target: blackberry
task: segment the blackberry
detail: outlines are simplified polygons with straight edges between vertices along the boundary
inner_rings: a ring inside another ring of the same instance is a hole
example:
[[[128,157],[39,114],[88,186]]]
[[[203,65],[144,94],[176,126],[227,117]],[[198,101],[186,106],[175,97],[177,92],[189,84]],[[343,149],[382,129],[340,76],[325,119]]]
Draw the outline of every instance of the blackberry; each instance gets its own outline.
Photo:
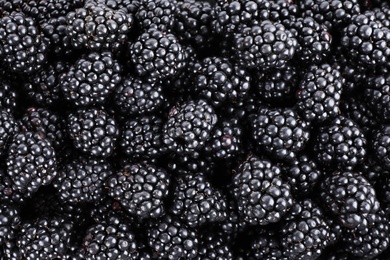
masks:
[[[21,192],[13,182],[12,180],[7,174],[5,165],[0,165],[0,201],[3,205],[9,203],[13,205],[20,205],[24,203],[25,201],[25,197],[24,193]]]
[[[187,259],[192,259],[197,256],[199,243],[197,230],[189,227],[173,217],[167,214],[165,217],[157,221],[150,223],[147,231],[148,241],[148,245],[153,249],[153,258],[166,259],[178,259],[182,258]]]
[[[53,181],[53,185],[57,190],[59,197],[59,199],[66,203],[72,204],[94,202],[100,201],[105,194],[104,189],[104,183],[109,176],[113,174],[113,170],[110,163],[103,159],[98,159],[86,156],[78,156],[64,164],[59,166],[57,178]]]
[[[390,143],[390,125],[382,125],[378,127],[378,129],[374,131],[373,137],[371,142],[372,150],[374,155],[382,164],[386,169],[390,169],[390,158],[389,156],[390,152],[388,152],[389,147]]]
[[[330,241],[329,237],[331,231],[329,225],[326,223],[322,209],[314,202],[310,199],[305,199],[295,203],[287,214],[281,228],[281,243],[284,256],[288,259],[315,259],[319,257]]]
[[[252,225],[267,225],[267,224],[279,222],[293,204],[293,199],[291,195],[290,186],[281,179],[281,169],[266,159],[262,159],[256,156],[248,156],[245,162],[239,165],[238,169],[233,177],[232,184],[232,188],[233,196],[238,205],[239,214],[248,223]]]
[[[93,52],[76,61],[75,65],[70,67],[68,72],[61,74],[60,79],[61,89],[65,99],[76,106],[86,106],[99,104],[103,104],[114,90],[116,86],[120,83],[121,79],[122,66],[119,63],[113,56],[111,52],[107,52],[97,53]]]
[[[113,10],[104,4],[96,3],[93,1],[86,1],[84,8],[79,8],[74,11],[69,12],[66,16],[67,22],[67,34],[70,38],[71,44],[75,49],[79,49],[86,48],[95,51],[109,50],[115,52],[121,49],[128,39],[128,34],[133,26],[133,17],[127,13],[127,10],[123,9]]]
[[[339,71],[333,68],[328,64],[323,64],[318,66],[314,65],[310,66],[303,76],[296,93],[297,103],[297,108],[305,120],[310,121],[322,122],[328,119],[334,118],[339,113],[339,107],[343,86],[343,79]]]
[[[106,221],[93,225],[86,232],[82,245],[81,253],[83,258],[88,259],[109,259],[113,257],[119,259],[138,259],[139,253],[137,249],[137,242],[135,238],[135,235],[130,226],[126,221],[118,217],[111,217]]]
[[[283,253],[281,245],[279,236],[276,231],[268,228],[260,229],[250,243],[250,249],[247,254],[248,259],[281,259]]]
[[[15,3],[20,2],[19,5],[20,10],[27,15],[34,18],[38,23],[45,21],[48,19],[57,17],[65,15],[75,7],[76,7],[75,1],[59,0],[30,0],[28,1],[14,1]]]
[[[175,16],[177,8],[177,0],[154,0],[156,1],[148,0],[140,0],[139,4],[135,17],[141,29],[146,30],[153,28],[157,29],[163,32],[167,32],[173,29],[175,21]]]
[[[176,76],[185,68],[187,56],[185,50],[176,37],[176,36],[168,32],[164,32],[153,28],[151,28],[140,35],[134,43],[129,46],[130,59],[135,68],[137,75],[144,77],[148,80],[154,82],[160,80],[165,80]]]
[[[388,174],[381,176],[376,186],[376,192],[378,199],[380,202],[381,210],[383,210],[385,215],[388,217],[390,216],[390,179]]]
[[[195,174],[189,174],[178,179],[174,193],[171,212],[191,227],[197,227],[206,224],[225,221],[227,217],[227,205],[226,200],[221,192],[217,189],[208,181],[203,173],[199,173]]]
[[[15,239],[17,231],[21,222],[19,210],[15,205],[7,203],[2,203],[0,206],[0,245],[2,245],[6,243],[11,240]]]
[[[324,203],[331,212],[340,222],[344,226],[348,228],[356,228],[363,224],[367,217],[371,214],[377,213],[380,207],[374,188],[360,173],[350,172],[335,172],[334,174],[329,176],[322,181],[321,186],[320,196],[324,202]]]
[[[152,83],[143,81],[143,80],[128,75],[119,83],[115,89],[114,102],[116,106],[118,111],[124,115],[136,115],[148,113],[152,113],[158,110],[162,105],[164,101],[164,95],[162,92],[162,85],[158,82],[154,82]]]
[[[198,257],[195,259],[208,259],[206,260],[217,259],[224,260],[233,259],[233,253],[231,248],[229,244],[226,240],[226,238],[219,234],[213,234],[212,231],[205,232],[200,234],[199,239]]]
[[[18,122],[14,119],[13,115],[5,110],[0,110],[0,156],[2,157],[6,155],[8,150],[8,148],[13,137],[13,136],[19,132],[19,126]]]
[[[338,115],[328,124],[319,128],[317,135],[314,142],[314,150],[317,161],[323,165],[345,169],[350,169],[363,162],[366,156],[366,144],[367,142],[365,136],[356,123],[344,116]]]
[[[37,132],[36,133],[27,131],[15,134],[9,147],[6,160],[7,172],[11,178],[16,187],[20,192],[24,193],[26,197],[30,197],[43,185],[45,186],[50,184],[57,174],[57,163],[55,150],[48,138],[44,136],[44,134]]]
[[[286,28],[290,28],[291,24],[296,21],[299,16],[298,13],[299,12],[297,4],[293,3],[295,2],[291,0],[272,0],[274,1],[269,1],[270,3],[269,20],[276,22],[282,23]]]
[[[16,97],[17,99],[17,94],[15,90],[10,83],[5,80],[0,78],[0,110],[4,110],[9,113],[13,113],[15,111],[17,104]]]
[[[390,122],[390,107],[389,103],[390,97],[389,93],[390,89],[390,74],[383,75],[375,76],[368,78],[366,87],[364,91],[364,95],[367,105],[371,108],[373,112],[378,118],[384,122]]]
[[[240,64],[248,69],[257,68],[265,70],[273,68],[281,68],[285,67],[288,61],[292,59],[297,48],[297,41],[290,31],[285,28],[282,24],[276,22],[274,23],[268,20],[265,20],[258,24],[250,27],[244,27],[238,31],[234,36],[234,41],[233,45],[236,52],[236,57]]]
[[[28,74],[32,74],[39,71],[47,61],[46,55],[48,50],[48,44],[44,37],[42,37],[37,25],[33,19],[24,15],[23,13],[13,12],[8,16],[0,17],[0,56],[4,65],[12,72],[25,75]]]
[[[249,73],[237,64],[231,64],[227,58],[208,57],[198,64],[199,66],[195,65],[193,74],[194,80],[193,84],[194,92],[199,94],[199,96],[215,107],[219,107],[228,102],[234,103],[238,100],[243,99],[249,90],[251,85],[250,82],[251,78]]]
[[[261,107],[258,112],[251,117],[251,132],[255,147],[262,149],[271,155],[278,159],[290,161],[296,157],[296,153],[302,150],[308,141],[310,136],[310,124],[301,118],[293,108],[273,108]]]
[[[199,154],[199,152],[210,138],[214,127],[217,122],[217,116],[215,113],[213,108],[202,99],[197,101],[190,101],[185,103],[180,106],[176,106],[172,108],[168,119],[163,128],[163,142],[170,151],[183,155],[189,154],[196,158]]]
[[[386,167],[382,162],[378,160],[374,154],[375,153],[369,153],[366,159],[362,164],[358,166],[356,170],[362,173],[362,174],[372,185],[376,185],[382,178],[384,176],[388,176],[390,175],[390,171],[386,169]]]
[[[141,218],[157,218],[163,216],[165,212],[164,207],[164,201],[168,194],[170,182],[168,173],[163,169],[153,165],[135,164],[127,164],[117,172],[117,174],[109,178],[107,182],[108,192],[109,196],[120,202],[123,208],[127,210],[131,214]]]
[[[82,152],[93,156],[104,157],[108,157],[113,154],[116,145],[116,141],[119,135],[119,131],[118,126],[114,118],[103,109],[93,108],[88,109],[81,109],[73,113],[68,116],[68,133],[73,142],[74,147]]]

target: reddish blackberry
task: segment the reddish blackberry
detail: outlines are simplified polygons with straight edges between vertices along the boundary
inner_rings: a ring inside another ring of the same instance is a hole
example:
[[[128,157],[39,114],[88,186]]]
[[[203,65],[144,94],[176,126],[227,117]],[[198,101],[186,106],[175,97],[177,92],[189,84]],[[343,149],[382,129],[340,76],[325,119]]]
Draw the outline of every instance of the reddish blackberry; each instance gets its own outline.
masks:
[[[0,18],[0,56],[4,65],[13,73],[28,74],[34,73],[40,70],[47,60],[46,54],[48,49],[48,44],[44,37],[42,37],[37,25],[33,19],[24,15],[23,13],[13,12],[11,14]]]
[[[0,245],[2,245],[8,241],[13,240],[16,236],[16,234],[20,224],[20,215],[18,207],[12,204],[6,203],[1,203],[0,206]]]
[[[354,167],[358,164],[364,161],[366,154],[366,139],[363,133],[358,126],[358,125],[351,120],[343,116],[339,115],[325,126],[320,127],[314,142],[314,150],[317,161],[324,165],[344,169],[350,169]]]
[[[374,131],[373,137],[371,142],[372,150],[375,156],[383,165],[386,169],[390,169],[390,153],[389,149],[390,143],[390,125],[382,125],[378,127],[378,129]]]
[[[133,25],[133,17],[127,13],[127,10],[123,9],[114,10],[103,4],[97,3],[93,1],[86,1],[85,6],[70,12],[66,15],[67,23],[66,29],[72,45],[76,49],[86,48],[94,51],[109,50],[114,52],[119,50],[128,38],[128,34]]]
[[[246,161],[240,164],[236,173],[233,178],[232,185],[233,196],[238,205],[239,214],[243,217],[246,222],[252,225],[266,225],[270,223],[275,223],[280,221],[287,211],[292,206],[293,200],[290,190],[290,186],[281,179],[281,169],[266,159],[261,159],[256,156],[249,156]]]
[[[12,139],[15,134],[19,132],[19,127],[18,122],[14,119],[13,115],[5,110],[0,110],[0,157],[2,157],[7,154],[8,148]]]
[[[320,65],[314,65],[310,66],[303,76],[296,93],[297,103],[297,108],[305,120],[310,121],[322,122],[328,119],[334,118],[339,113],[339,107],[343,86],[343,79],[339,71],[333,68],[328,64],[322,64]]]
[[[326,223],[322,209],[314,202],[310,199],[305,199],[295,203],[286,215],[281,228],[281,243],[283,250],[283,255],[288,259],[315,259],[319,257],[325,248],[330,242],[330,233],[331,231],[329,225]]]
[[[369,215],[370,214],[374,214],[378,212],[380,206],[374,188],[360,173],[346,172],[336,172],[323,180],[321,184],[321,189],[320,196],[327,207],[335,217],[337,217],[341,224],[348,228],[354,228],[358,227],[364,223]]]
[[[146,30],[153,28],[157,29],[163,32],[167,32],[173,29],[175,21],[175,15],[177,7],[177,3],[176,0],[139,0],[139,6],[136,13],[135,12],[135,17],[141,29]]]
[[[147,231],[148,241],[148,245],[153,249],[153,258],[166,259],[194,259],[198,254],[198,249],[199,243],[197,231],[196,229],[192,229],[170,215],[166,215],[165,217],[157,221],[150,223]]]
[[[49,185],[55,177],[57,173],[57,163],[55,150],[47,137],[44,134],[37,132],[38,133],[28,132],[22,132],[14,135],[8,150],[6,162],[7,166],[7,173],[11,178],[16,187],[20,192],[24,193],[26,197],[30,197],[43,185]]]
[[[5,112],[11,113],[15,111],[17,104],[16,100],[17,96],[17,94],[15,90],[10,83],[5,80],[0,78],[0,110],[7,111]]]
[[[86,106],[100,104],[104,103],[111,93],[120,82],[121,78],[122,67],[119,63],[113,56],[111,52],[106,52],[98,53],[92,52],[76,61],[75,65],[70,67],[69,71],[60,76],[61,89],[64,95],[65,99],[69,101],[76,106]]]
[[[279,235],[276,231],[270,228],[261,228],[257,233],[250,243],[250,250],[248,250],[247,255],[248,259],[281,259],[283,254],[281,245]]]
[[[169,175],[166,171],[153,165],[135,164],[127,164],[117,172],[117,174],[113,176],[107,181],[108,193],[111,197],[120,202],[123,208],[127,210],[131,214],[141,218],[157,218],[165,214],[164,205],[164,201],[168,194],[168,190],[170,183]]]
[[[389,123],[390,119],[390,101],[389,103],[390,97],[390,74],[383,75],[375,76],[368,78],[366,87],[364,93],[365,100],[368,105],[379,119]]]
[[[144,77],[148,80],[154,82],[158,80],[164,80],[175,77],[184,69],[187,56],[185,50],[178,41],[175,35],[152,28],[142,33],[133,44],[130,45],[129,49],[131,61],[135,68],[137,74]],[[170,2],[165,0],[164,0],[166,2]]]
[[[152,113],[158,110],[162,105],[164,101],[164,96],[162,92],[162,85],[158,82],[154,82],[150,83],[137,78],[135,78],[130,75],[128,75],[119,83],[115,89],[114,102],[116,106],[118,111],[124,115],[136,115],[148,113]]]
[[[193,157],[197,157],[199,152],[210,138],[214,127],[217,122],[217,116],[215,113],[213,108],[202,99],[197,101],[189,101],[180,106],[172,108],[168,119],[163,128],[163,142],[170,151],[183,155],[192,155]]]
[[[262,107],[256,114],[252,116],[251,121],[252,137],[254,141],[254,145],[281,160],[292,160],[296,157],[296,153],[302,150],[305,146],[310,136],[310,124],[301,118],[294,109],[288,108],[272,108]]]
[[[268,20],[265,20],[258,24],[250,27],[244,27],[238,31],[234,36],[234,42],[233,46],[236,51],[236,57],[240,64],[249,69],[258,68],[265,70],[272,68],[281,68],[285,67],[288,61],[292,59],[297,48],[297,42],[292,33],[281,24],[277,22],[274,23]]]

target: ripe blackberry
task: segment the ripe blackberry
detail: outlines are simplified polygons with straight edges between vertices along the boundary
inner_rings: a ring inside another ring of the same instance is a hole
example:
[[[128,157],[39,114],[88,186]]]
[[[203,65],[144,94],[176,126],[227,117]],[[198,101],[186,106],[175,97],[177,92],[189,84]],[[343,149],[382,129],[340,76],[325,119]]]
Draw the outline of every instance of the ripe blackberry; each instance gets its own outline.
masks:
[[[274,223],[279,222],[293,203],[293,199],[290,190],[290,186],[281,179],[281,169],[266,159],[261,159],[256,156],[249,156],[246,161],[239,165],[238,169],[233,178],[232,185],[233,196],[238,205],[239,214],[248,223],[252,225],[266,225],[270,223]]]
[[[0,110],[0,157],[7,155],[8,148],[13,137],[13,136],[19,132],[19,126],[18,122],[14,119],[13,115],[5,110]]]
[[[274,23],[268,20],[265,20],[254,26],[241,28],[234,36],[234,41],[233,45],[236,52],[236,57],[240,64],[249,69],[258,68],[265,70],[273,68],[281,68],[285,67],[288,61],[292,59],[297,48],[297,41],[293,34],[281,24],[277,22]]]
[[[176,107],[176,106],[172,108],[168,119],[163,128],[163,142],[170,151],[183,155],[191,155],[196,158],[199,154],[198,153],[205,145],[210,138],[214,127],[217,122],[217,116],[215,113],[213,108],[202,99],[197,101],[190,101]]]
[[[84,238],[81,251],[83,258],[88,259],[109,259],[113,257],[119,259],[138,259],[139,253],[137,249],[137,244],[134,233],[131,228],[128,222],[118,217],[110,217],[108,220],[91,226],[87,231]]]
[[[165,150],[163,146],[162,133],[163,122],[161,118],[153,115],[151,116],[146,115],[144,116],[140,116],[125,122],[122,126],[121,130],[122,130],[120,139],[118,144],[122,149],[125,154],[132,157],[136,159],[143,158],[155,158],[160,156]]]
[[[24,15],[23,13],[13,12],[11,14],[0,18],[0,55],[2,62],[11,72],[21,74],[32,74],[40,70],[47,60],[48,43],[47,42],[38,29],[37,25],[33,19]]]
[[[283,250],[283,255],[288,259],[315,259],[319,257],[330,241],[329,237],[331,231],[329,225],[326,223],[322,209],[314,202],[310,199],[305,199],[295,203],[286,215],[281,228],[281,243]]]
[[[44,134],[37,132],[36,133],[27,131],[16,134],[14,136],[9,147],[6,160],[7,172],[11,178],[16,187],[20,192],[24,193],[26,197],[30,197],[43,185],[45,186],[50,184],[57,174],[57,163],[55,150],[49,140]]]
[[[157,221],[150,223],[147,231],[148,241],[148,245],[153,249],[153,258],[166,259],[192,259],[197,256],[199,243],[197,230],[189,227],[173,217],[167,214],[165,217]]]
[[[67,220],[62,218],[51,218],[43,217],[34,221],[23,223],[21,227],[20,234],[17,240],[17,245],[23,258],[26,259],[54,259],[61,258],[67,251],[70,241],[72,232],[73,224]]]
[[[108,191],[108,195],[121,203],[122,207],[128,211],[132,215],[134,215],[140,218],[158,218],[165,214],[164,205],[164,199],[168,196],[170,181],[168,173],[163,169],[153,165],[135,164],[127,164],[117,172],[117,174],[109,178],[107,182]]]
[[[86,106],[99,104],[103,104],[114,90],[116,86],[120,83],[121,79],[122,66],[120,64],[113,56],[111,52],[104,52],[100,53],[92,52],[76,61],[75,65],[70,67],[68,72],[61,75],[60,78],[61,89],[65,99],[76,106]]]
[[[286,28],[290,28],[291,24],[296,21],[299,16],[298,13],[298,7],[296,3],[293,2],[295,1],[289,0],[272,0],[274,1],[269,1],[270,3],[269,20],[276,22],[282,23]]]
[[[195,259],[217,259],[224,260],[233,259],[233,253],[231,248],[226,238],[219,234],[214,234],[212,230],[200,233],[199,238],[198,258]]]
[[[343,79],[339,71],[333,68],[328,64],[322,63],[324,64],[310,66],[303,76],[303,78],[299,85],[296,93],[297,103],[297,108],[305,120],[310,121],[322,122],[328,119],[334,118],[339,113],[339,107],[343,86]]]
[[[237,64],[232,64],[227,58],[207,57],[194,66],[192,75],[193,79],[192,87],[194,92],[214,107],[219,107],[228,102],[230,103],[234,103],[245,97],[249,90],[251,85],[250,82],[251,78],[249,73]]]
[[[8,203],[1,203],[0,208],[0,244],[1,246],[8,241],[15,239],[17,231],[19,227],[21,219],[20,218],[20,212],[19,208],[12,204]]]
[[[95,108],[88,109],[81,109],[73,113],[68,116],[68,133],[73,142],[74,147],[79,150],[92,156],[105,157],[112,155],[116,146],[116,141],[119,135],[119,130],[115,119],[104,110]]]
[[[378,129],[374,131],[372,140],[371,141],[371,145],[374,156],[379,160],[386,169],[390,169],[390,156],[389,158],[390,153],[389,149],[390,141],[390,125],[382,125],[378,127]]]
[[[16,100],[17,96],[17,94],[15,90],[11,84],[5,80],[0,78],[0,109],[9,113],[13,113],[15,111],[17,104]]]
[[[389,104],[390,96],[390,74],[386,74],[384,75],[374,76],[368,78],[366,88],[365,86],[364,94],[365,100],[368,105],[377,117],[384,122],[390,122],[390,102]]]
[[[0,165],[0,202],[4,204],[20,205],[24,203],[25,201],[25,195],[21,192],[19,190],[12,180],[7,174],[5,165]]]
[[[364,223],[369,215],[377,213],[380,207],[374,188],[360,173],[346,172],[337,172],[329,176],[322,181],[320,195],[326,206],[331,212],[340,222],[344,226],[348,228],[354,228],[358,227]]]
[[[134,43],[129,46],[130,59],[135,68],[137,75],[141,76],[150,81],[153,82],[160,80],[165,80],[176,76],[185,68],[187,56],[185,50],[178,41],[175,35],[152,28],[151,28],[140,35]],[[170,2],[165,0],[164,0],[166,2]]]
[[[115,89],[114,102],[116,106],[118,111],[124,115],[136,115],[148,113],[152,113],[158,110],[162,105],[164,101],[164,95],[162,92],[162,85],[158,82],[153,82],[151,83],[128,75],[119,83]]]
[[[67,22],[66,30],[71,42],[72,46],[77,49],[86,48],[94,51],[109,50],[115,52],[121,49],[121,48],[128,38],[128,34],[133,26],[133,17],[127,13],[127,10],[123,9],[113,10],[104,4],[96,3],[93,1],[86,1],[83,8],[79,8],[74,11],[69,12],[66,16]]]
[[[270,228],[266,229],[260,229],[250,243],[250,250],[248,250],[247,255],[248,259],[282,259],[283,253],[278,233]]]
[[[13,5],[17,5],[23,13],[33,18],[39,23],[40,23],[49,19],[65,15],[76,6],[75,1],[59,0],[37,0],[21,1],[15,0]]]
[[[383,210],[385,215],[388,217],[390,216],[390,179],[388,173],[387,174],[380,177],[376,187],[376,191],[379,202],[380,202],[381,210]]]
[[[139,5],[137,11],[135,15],[137,22],[141,29],[146,30],[153,28],[157,29],[163,32],[167,32],[173,29],[175,21],[175,15],[177,8],[177,0],[140,0]]]
[[[324,126],[320,127],[314,142],[314,150],[316,158],[321,164],[342,169],[350,169],[364,161],[366,154],[366,144],[367,142],[365,136],[356,123],[343,116],[339,115]]]
[[[261,107],[257,113],[252,116],[251,121],[252,138],[253,138],[255,147],[262,149],[271,155],[279,159],[288,161],[292,160],[296,157],[296,153],[302,150],[305,146],[310,136],[310,124],[301,118],[294,109],[288,108],[273,108]]]

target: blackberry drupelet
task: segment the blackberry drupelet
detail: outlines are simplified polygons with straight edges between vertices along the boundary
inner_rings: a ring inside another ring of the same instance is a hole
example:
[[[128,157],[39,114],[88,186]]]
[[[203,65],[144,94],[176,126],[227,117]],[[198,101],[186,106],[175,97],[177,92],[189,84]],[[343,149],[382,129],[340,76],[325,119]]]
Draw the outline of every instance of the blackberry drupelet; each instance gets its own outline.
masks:
[[[12,139],[15,134],[19,133],[19,126],[18,121],[15,120],[12,113],[10,113],[5,110],[0,110],[0,157],[6,156],[8,151],[8,148],[12,140]]]
[[[147,231],[148,241],[148,245],[153,249],[153,258],[166,259],[192,259],[197,256],[199,243],[197,229],[193,229],[189,227],[175,218],[167,214],[166,216],[149,224],[149,227]]]
[[[17,231],[18,231],[21,220],[20,217],[20,211],[18,207],[10,203],[1,203],[0,208],[0,245],[3,246],[3,244],[7,243],[7,241],[14,240],[16,236]]]
[[[302,150],[308,141],[310,136],[310,123],[301,118],[293,108],[273,108],[261,107],[258,112],[251,117],[251,136],[254,141],[254,146],[265,151],[269,154],[278,159],[286,161],[291,161],[296,157],[296,153]]]
[[[147,80],[153,82],[160,80],[167,80],[176,76],[185,68],[187,56],[185,49],[179,42],[175,35],[170,33],[151,28],[140,35],[135,42],[130,45],[129,48],[130,59],[137,75],[143,77]]]
[[[102,157],[108,157],[113,154],[116,145],[116,141],[119,135],[119,128],[114,118],[103,109],[93,108],[88,109],[81,109],[69,115],[67,128],[69,136],[73,140],[73,144],[76,149],[93,156]]]
[[[367,104],[372,110],[375,115],[383,122],[390,122],[390,101],[389,103],[390,97],[390,74],[386,73],[386,74],[370,77],[368,78],[366,86],[364,90],[364,97]]]
[[[376,158],[381,162],[384,167],[385,168],[390,170],[390,149],[389,151],[390,145],[390,125],[380,125],[374,132],[372,137],[371,144],[372,151],[375,157]]]
[[[48,42],[46,40],[41,34],[35,21],[31,17],[25,16],[23,13],[13,12],[8,16],[4,16],[0,18],[0,55],[2,62],[6,67],[9,70],[14,73],[25,75],[32,74],[39,71],[47,61]]]
[[[53,186],[57,189],[58,195],[60,200],[67,204],[88,203],[99,202],[105,195],[104,185],[107,178],[112,175],[114,171],[111,165],[108,161],[87,156],[78,156],[63,164],[58,167],[58,175],[53,182]]]
[[[257,25],[240,28],[239,32],[234,35],[234,39],[233,46],[236,51],[236,57],[240,64],[248,69],[259,68],[265,70],[273,68],[281,68],[285,67],[288,61],[292,59],[298,46],[297,41],[293,34],[281,24],[277,22],[273,22],[266,20],[261,22]]]
[[[366,156],[366,139],[362,131],[356,123],[349,119],[341,115],[338,115],[330,122],[324,126],[320,127],[315,138],[313,150],[316,158],[318,162],[325,166],[342,169],[350,169],[363,162]]]
[[[179,106],[176,106],[172,108],[167,121],[163,128],[163,141],[169,151],[171,151],[181,155],[191,155],[195,158],[199,156],[199,151],[204,148],[205,144],[211,137],[213,128],[217,122],[217,116],[215,113],[213,108],[201,99],[196,101],[189,101]]]
[[[281,243],[283,250],[283,255],[288,259],[315,259],[319,257],[330,242],[330,235],[331,229],[325,220],[323,211],[315,202],[310,199],[305,199],[295,203],[286,215],[281,227]]]
[[[65,99],[75,106],[88,106],[92,105],[103,104],[121,81],[122,77],[121,75],[122,67],[118,61],[116,60],[111,52],[103,52],[99,53],[93,52],[82,57],[76,61],[75,65],[70,67],[68,72],[61,74],[60,79],[61,89]]]
[[[45,186],[50,184],[57,174],[57,162],[55,150],[50,141],[44,134],[37,132],[36,133],[27,131],[15,134],[10,144],[6,158],[7,172],[17,189],[25,195],[25,197],[31,197],[42,185]]]
[[[9,113],[13,113],[16,109],[17,105],[16,97],[17,99],[17,94],[13,86],[6,80],[0,78],[0,109]]]
[[[249,156],[246,161],[239,165],[238,169],[233,177],[232,184],[232,188],[233,196],[238,205],[239,214],[246,222],[252,225],[267,225],[271,223],[279,222],[293,204],[293,200],[290,189],[290,186],[281,179],[281,169],[270,161],[266,159],[262,159],[256,156]]]
[[[322,181],[320,191],[320,197],[323,201],[325,205],[338,220],[342,225],[348,228],[356,228],[363,225],[371,213],[372,214],[376,214],[380,208],[380,205],[373,186],[358,172],[336,172],[332,175],[328,176]]]
[[[175,16],[178,4],[176,0],[139,0],[139,6],[135,15],[136,20],[138,24],[142,30],[147,30],[151,28],[157,29],[163,32],[168,32],[172,30],[174,26],[175,22]]]
[[[114,199],[119,201],[124,209],[128,211],[132,215],[142,218],[159,218],[165,214],[164,200],[168,195],[170,183],[170,179],[168,173],[163,169],[153,165],[139,164],[128,164],[118,170],[117,174],[109,178],[107,182],[108,194],[110,196]]]
[[[305,120],[310,121],[323,122],[336,116],[339,112],[339,107],[344,81],[340,72],[336,69],[332,68],[329,64],[323,63],[324,64],[310,66],[305,72],[296,92],[297,106],[298,111],[300,112]]]
[[[163,94],[162,87],[160,82],[148,82],[128,75],[115,87],[114,103],[117,108],[117,111],[125,115],[141,115],[147,113],[152,113],[158,111],[162,105],[165,99]]]

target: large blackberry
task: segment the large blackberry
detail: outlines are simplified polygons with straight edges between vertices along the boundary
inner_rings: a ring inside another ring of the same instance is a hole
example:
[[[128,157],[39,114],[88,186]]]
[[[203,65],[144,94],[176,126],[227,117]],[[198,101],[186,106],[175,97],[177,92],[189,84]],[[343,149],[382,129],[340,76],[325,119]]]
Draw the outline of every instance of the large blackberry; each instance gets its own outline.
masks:
[[[175,15],[177,7],[176,8],[177,4],[176,0],[140,0],[138,8],[136,14],[135,12],[135,17],[141,29],[146,30],[153,28],[166,32],[170,31],[174,27],[175,19]]]
[[[294,109],[288,108],[273,108],[261,107],[257,113],[252,116],[251,121],[252,138],[256,147],[261,149],[281,160],[292,160],[296,157],[296,153],[302,150],[308,141],[310,136],[310,124],[301,118]]]
[[[79,8],[74,11],[69,12],[66,17],[67,21],[67,34],[70,38],[72,46],[77,49],[86,48],[93,50],[93,51],[108,50],[115,52],[119,50],[128,39],[128,34],[133,26],[133,17],[127,13],[127,10],[123,9],[114,10],[103,4],[92,1],[86,1],[84,8]]]
[[[169,150],[179,154],[190,154],[195,157],[199,155],[198,153],[205,145],[211,136],[213,128],[217,122],[217,116],[215,113],[213,108],[202,99],[197,101],[189,101],[180,106],[172,108],[168,119],[163,128],[163,142]]]
[[[0,157],[2,157],[7,154],[7,151],[13,136],[19,132],[19,127],[18,122],[14,119],[13,115],[5,110],[0,110]]]
[[[21,221],[20,216],[20,212],[19,208],[12,204],[8,203],[1,203],[0,206],[0,244],[1,246],[8,241],[15,239],[17,231],[19,227]]]
[[[339,115],[324,126],[320,127],[314,142],[314,150],[317,161],[324,165],[344,169],[350,169],[354,167],[358,164],[364,161],[366,154],[366,139],[363,133],[358,126],[358,125],[351,120],[343,116]]]
[[[266,225],[270,223],[274,223],[279,222],[293,204],[293,199],[290,190],[290,186],[281,179],[281,169],[270,161],[266,159],[261,159],[256,156],[249,156],[246,161],[239,165],[238,169],[233,178],[232,184],[232,188],[234,199],[237,200],[239,213],[247,223],[254,225]]]
[[[151,28],[140,35],[134,43],[129,46],[130,57],[131,61],[135,68],[137,74],[144,77],[148,80],[154,82],[158,80],[164,80],[175,77],[177,75],[183,70],[186,64],[185,62],[187,58],[185,50],[178,41],[175,35],[152,28]],[[169,2],[165,0],[163,1]]]
[[[68,118],[68,132],[75,148],[83,152],[93,156],[104,157],[108,157],[113,154],[116,145],[116,141],[119,135],[119,130],[115,119],[103,109],[92,108],[88,109],[81,109],[76,112],[69,115]]]
[[[16,100],[17,96],[17,94],[15,90],[10,83],[5,80],[1,78],[0,79],[0,108],[1,110],[5,110],[6,112],[11,113],[15,111],[17,104]]]
[[[329,176],[322,181],[320,196],[327,207],[335,217],[337,217],[341,224],[348,228],[354,228],[358,227],[364,223],[369,215],[377,213],[380,208],[380,205],[373,186],[359,173],[347,172],[335,172],[334,174]]]
[[[7,168],[7,172],[18,190],[25,194],[26,197],[30,197],[43,185],[49,185],[55,177],[57,173],[57,163],[55,150],[49,140],[44,134],[37,132],[36,133],[27,131],[28,132],[22,132],[14,135],[8,150],[6,162]]]
[[[274,23],[268,20],[265,20],[254,26],[241,28],[234,36],[234,42],[233,46],[236,51],[236,57],[240,64],[245,67],[250,69],[255,68],[259,68],[265,70],[272,68],[282,68],[286,66],[287,62],[293,58],[297,47],[297,42],[292,33],[281,24],[277,22]]]
[[[38,30],[37,25],[33,19],[24,15],[23,13],[13,12],[11,14],[0,18],[0,55],[2,62],[11,72],[23,74],[31,74],[40,70],[47,60],[46,56],[48,48],[48,43]]]
[[[375,76],[368,78],[366,87],[364,93],[365,100],[368,105],[377,117],[384,122],[390,122],[390,93],[389,95],[390,89],[390,73],[385,73],[387,74]]]
[[[123,207],[131,214],[141,218],[158,218],[165,214],[164,205],[164,201],[168,194],[170,182],[168,173],[163,169],[153,165],[135,164],[127,164],[117,172],[118,173],[107,180],[108,193],[111,197],[119,201]]]
[[[305,120],[312,121],[322,122],[328,119],[333,118],[338,114],[340,101],[343,87],[343,79],[339,71],[333,68],[328,64],[322,63],[324,64],[310,66],[303,76],[303,78],[298,87],[296,92],[297,104],[297,108]]]
[[[76,106],[86,106],[100,104],[104,103],[115,88],[121,81],[121,75],[122,67],[119,63],[113,56],[111,52],[104,52],[100,53],[92,52],[76,61],[75,65],[70,67],[69,71],[67,73],[63,73],[60,77],[61,89],[64,95],[65,99],[69,101]]]

